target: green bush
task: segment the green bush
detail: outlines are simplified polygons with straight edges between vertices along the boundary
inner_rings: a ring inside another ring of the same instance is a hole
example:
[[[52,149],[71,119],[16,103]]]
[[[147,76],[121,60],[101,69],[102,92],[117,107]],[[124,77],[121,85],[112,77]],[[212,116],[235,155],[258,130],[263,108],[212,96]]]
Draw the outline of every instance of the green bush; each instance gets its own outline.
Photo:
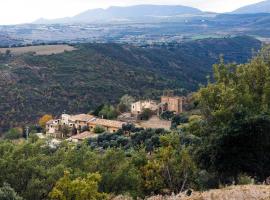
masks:
[[[23,198],[18,195],[14,190],[15,189],[11,188],[9,184],[5,183],[4,183],[3,187],[0,188],[0,199],[3,200],[23,200]]]
[[[149,109],[144,109],[142,113],[139,115],[139,119],[142,120],[149,120],[152,116],[153,114],[151,110]]]
[[[251,177],[245,174],[241,174],[240,176],[239,174],[238,181],[239,181],[238,184],[241,185],[245,185],[254,184],[254,179]]]
[[[19,139],[22,135],[20,131],[20,130],[17,129],[17,128],[13,128],[11,129],[7,132],[5,133],[4,138],[7,139],[12,140]]]
[[[105,132],[105,128],[102,126],[96,126],[94,129],[94,133],[101,134],[99,133],[104,133]]]

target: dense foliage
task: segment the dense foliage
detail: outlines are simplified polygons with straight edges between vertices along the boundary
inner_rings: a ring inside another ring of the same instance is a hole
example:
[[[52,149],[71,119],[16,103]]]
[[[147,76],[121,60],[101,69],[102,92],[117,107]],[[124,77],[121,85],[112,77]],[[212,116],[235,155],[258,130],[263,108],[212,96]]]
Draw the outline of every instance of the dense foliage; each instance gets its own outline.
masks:
[[[226,181],[231,178],[237,183],[239,174],[244,173],[249,175],[260,181],[264,181],[270,174],[270,137],[269,133],[270,127],[270,60],[269,49],[265,49],[249,63],[238,66],[234,64],[225,65],[222,60],[220,64],[214,66],[214,71],[215,83],[209,83],[207,87],[201,89],[198,94],[203,118],[199,125],[200,135],[203,140],[203,144],[199,149],[200,154],[199,158],[207,169],[217,171],[221,180]]]
[[[195,102],[193,111],[177,116],[173,116],[173,131],[168,131],[136,128],[133,124],[128,124],[116,133],[112,134],[104,133],[99,135],[97,139],[92,139],[80,144],[75,144],[64,142],[60,144],[53,144],[51,140],[39,140],[35,137],[30,137],[28,141],[12,141],[4,140],[0,142],[0,196],[5,191],[3,195],[11,195],[28,199],[105,199],[111,195],[128,194],[133,197],[143,197],[154,194],[176,193],[189,189],[203,190],[229,184],[242,184],[265,181],[270,175],[270,102],[270,49],[265,49],[248,63],[239,65],[233,64],[226,64],[221,60],[220,64],[214,65],[214,81],[201,88],[194,96]]]
[[[180,144],[180,138],[178,134],[166,134],[159,137],[160,142],[157,148],[151,152],[151,156],[144,150],[142,142],[141,147],[136,150],[130,148],[128,152],[118,148],[109,148],[101,151],[86,144],[76,146],[69,144],[63,143],[59,146],[53,146],[46,141],[37,141],[32,137],[28,142],[24,142],[15,145],[11,142],[5,141],[0,142],[0,185],[7,183],[11,185],[14,189],[20,195],[26,199],[59,199],[86,199],[90,197],[94,199],[102,199],[106,193],[122,194],[127,193],[134,197],[139,196],[143,197],[152,193],[161,193],[164,189],[177,192],[182,188],[187,188],[192,182],[192,177],[196,171],[195,164],[192,160],[186,147]],[[90,188],[86,192],[85,188]]]
[[[77,50],[60,54],[44,56],[39,56],[30,54],[14,56],[9,53],[0,55],[0,132],[2,132],[11,126],[15,127],[23,123],[32,122],[43,115],[46,114],[58,115],[65,111],[69,113],[87,113],[102,103],[112,105],[119,104],[118,99],[125,94],[128,94],[138,98],[144,97],[153,99],[159,97],[162,93],[164,89],[172,89],[177,94],[197,89],[199,84],[206,82],[206,75],[211,72],[211,65],[217,62],[221,53],[226,61],[235,61],[239,63],[245,62],[251,57],[252,49],[258,50],[261,44],[259,41],[249,37],[237,37],[235,38],[209,39],[162,47],[142,48],[127,45],[109,44],[86,44],[76,45]],[[115,111],[106,109],[105,112],[108,118],[115,115]],[[128,108],[121,106],[123,111]]]

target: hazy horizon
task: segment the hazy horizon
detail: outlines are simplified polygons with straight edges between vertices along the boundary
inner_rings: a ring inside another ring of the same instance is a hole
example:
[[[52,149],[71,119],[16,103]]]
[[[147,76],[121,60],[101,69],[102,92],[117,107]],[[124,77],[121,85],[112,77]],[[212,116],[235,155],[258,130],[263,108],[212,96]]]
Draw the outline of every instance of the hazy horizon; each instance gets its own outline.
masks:
[[[0,25],[7,25],[14,24],[29,23],[34,21],[40,18],[52,19],[66,17],[70,17],[80,13],[89,9],[103,8],[107,8],[111,6],[127,6],[145,4],[170,5],[182,5],[189,6],[200,9],[204,11],[218,12],[219,13],[232,11],[242,6],[254,3],[260,2],[263,0],[226,0],[226,2],[222,0],[155,0],[89,0],[46,0],[48,1],[40,0],[10,0],[2,3],[0,9]]]

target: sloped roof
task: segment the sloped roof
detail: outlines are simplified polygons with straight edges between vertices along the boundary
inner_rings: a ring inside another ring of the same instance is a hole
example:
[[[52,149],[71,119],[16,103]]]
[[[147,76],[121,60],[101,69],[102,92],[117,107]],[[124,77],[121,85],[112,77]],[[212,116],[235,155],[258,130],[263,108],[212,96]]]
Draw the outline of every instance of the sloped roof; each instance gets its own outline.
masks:
[[[77,115],[72,115],[70,119],[73,121],[82,121],[86,122],[92,119],[93,118],[95,117],[93,115],[85,114],[79,114]]]
[[[93,118],[93,119],[87,122],[90,124],[91,124],[103,126],[107,127],[120,128],[118,129],[122,128],[123,125],[127,123],[119,121],[113,120],[101,119],[97,118]]]

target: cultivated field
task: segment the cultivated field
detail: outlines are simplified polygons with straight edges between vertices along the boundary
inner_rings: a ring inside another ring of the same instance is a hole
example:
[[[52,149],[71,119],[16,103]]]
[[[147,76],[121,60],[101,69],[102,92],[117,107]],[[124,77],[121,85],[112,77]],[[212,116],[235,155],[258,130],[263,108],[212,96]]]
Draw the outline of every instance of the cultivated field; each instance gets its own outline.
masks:
[[[65,51],[71,51],[75,50],[75,48],[71,46],[67,45],[42,45],[38,46],[34,46],[20,47],[4,48],[0,48],[0,52],[3,53],[4,53],[8,50],[10,50],[12,54],[22,54],[30,52],[33,52],[37,54],[38,55],[47,55],[63,53]]]

